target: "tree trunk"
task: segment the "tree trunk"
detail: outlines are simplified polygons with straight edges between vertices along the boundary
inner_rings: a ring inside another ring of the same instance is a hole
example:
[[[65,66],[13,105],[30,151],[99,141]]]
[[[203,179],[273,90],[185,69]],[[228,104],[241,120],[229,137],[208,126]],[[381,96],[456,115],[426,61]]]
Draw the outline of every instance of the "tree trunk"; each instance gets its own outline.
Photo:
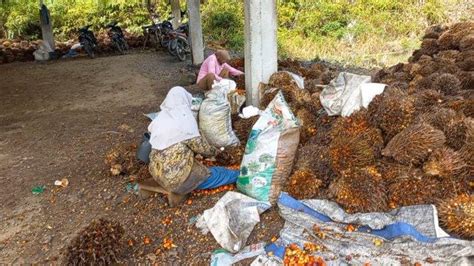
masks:
[[[181,15],[180,0],[170,0],[173,18],[172,20],[173,28],[177,29],[180,25],[181,19]]]

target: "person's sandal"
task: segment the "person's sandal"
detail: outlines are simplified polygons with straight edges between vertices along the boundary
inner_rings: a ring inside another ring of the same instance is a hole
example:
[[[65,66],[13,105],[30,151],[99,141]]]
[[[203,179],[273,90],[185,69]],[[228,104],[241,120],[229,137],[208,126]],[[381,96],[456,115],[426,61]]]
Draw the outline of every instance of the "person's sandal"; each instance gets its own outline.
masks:
[[[183,202],[184,202],[187,196],[186,194],[184,195],[172,193],[169,193],[168,196],[168,203],[170,207],[175,207],[179,205]]]

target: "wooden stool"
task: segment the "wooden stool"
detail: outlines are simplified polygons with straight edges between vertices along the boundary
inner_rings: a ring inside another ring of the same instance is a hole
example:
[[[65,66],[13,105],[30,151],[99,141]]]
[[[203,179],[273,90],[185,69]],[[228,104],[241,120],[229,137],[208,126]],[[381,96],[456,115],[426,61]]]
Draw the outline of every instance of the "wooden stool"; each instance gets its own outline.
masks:
[[[167,196],[169,205],[170,207],[174,207],[178,205],[183,202],[186,198],[187,195],[182,195],[170,192],[166,190],[162,187],[154,180],[151,178],[148,179],[143,181],[139,181],[138,184],[138,190],[139,196],[143,199],[149,198],[150,197],[156,193],[159,193],[164,194]]]

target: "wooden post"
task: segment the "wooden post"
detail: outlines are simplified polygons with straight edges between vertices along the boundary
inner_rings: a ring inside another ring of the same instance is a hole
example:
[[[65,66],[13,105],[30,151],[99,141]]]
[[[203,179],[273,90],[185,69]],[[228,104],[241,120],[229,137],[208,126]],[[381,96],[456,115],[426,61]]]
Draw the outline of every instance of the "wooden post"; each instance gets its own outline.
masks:
[[[259,95],[259,86],[261,82],[268,83],[270,76],[277,71],[278,67],[277,48],[277,23],[276,0],[245,0],[245,67],[246,91],[247,105],[253,105],[258,107],[260,102]]]
[[[181,22],[181,15],[180,0],[170,0],[172,11],[173,18],[172,21],[173,26],[175,29],[179,27]]]
[[[55,48],[54,36],[53,33],[52,28],[52,24],[49,11],[45,4],[44,5],[42,0],[40,2],[40,21],[42,33],[42,37],[43,41],[47,42],[54,51]]]
[[[202,29],[200,11],[200,0],[187,0],[187,4],[189,20],[189,26],[191,43],[192,55],[192,60],[194,65],[200,65],[204,60],[204,47]]]

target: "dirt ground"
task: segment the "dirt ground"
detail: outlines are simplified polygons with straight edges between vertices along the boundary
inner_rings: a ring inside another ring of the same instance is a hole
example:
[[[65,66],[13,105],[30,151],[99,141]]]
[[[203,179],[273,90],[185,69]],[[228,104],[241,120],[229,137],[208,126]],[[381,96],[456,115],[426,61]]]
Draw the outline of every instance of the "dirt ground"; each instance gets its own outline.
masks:
[[[162,196],[144,200],[126,190],[129,176],[111,177],[104,163],[104,154],[117,143],[138,143],[149,121],[142,114],[157,111],[170,86],[190,84],[189,66],[164,53],[148,51],[137,51],[127,55],[104,57],[94,59],[78,58],[41,64],[33,62],[0,65],[0,189],[0,264],[47,263],[60,263],[65,250],[76,233],[93,220],[102,217],[119,221],[127,231],[124,241],[130,242],[123,263],[152,262],[171,264],[208,264],[210,252],[220,247],[210,234],[204,235],[192,224],[193,218],[214,204],[223,193],[211,196],[194,196],[190,205],[186,204],[178,208],[169,208]],[[268,241],[277,234],[282,224],[275,209],[265,213],[248,242]],[[171,238],[177,247],[170,250],[162,249],[163,238]],[[69,186],[65,188],[54,187],[54,180],[68,178]],[[32,189],[37,186],[46,186],[43,193],[34,196]],[[171,218],[172,224],[163,225],[162,220],[167,217]],[[147,244],[143,241],[146,236],[152,241]]]

